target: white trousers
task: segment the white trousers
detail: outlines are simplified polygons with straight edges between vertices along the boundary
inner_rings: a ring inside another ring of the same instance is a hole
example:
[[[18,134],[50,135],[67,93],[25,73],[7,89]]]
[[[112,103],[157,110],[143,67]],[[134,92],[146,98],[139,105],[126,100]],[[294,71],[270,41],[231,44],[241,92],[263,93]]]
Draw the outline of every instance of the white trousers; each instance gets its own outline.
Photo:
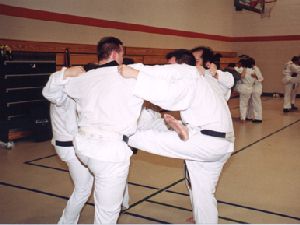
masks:
[[[240,118],[241,120],[245,120],[247,114],[249,101],[251,97],[252,93],[252,86],[251,86],[247,84],[239,84],[237,88],[237,89],[239,93],[239,97],[240,101],[239,105],[240,109]]]
[[[61,217],[58,223],[61,224],[77,224],[81,211],[84,205],[87,201],[91,193],[92,188],[93,184],[93,177],[89,171],[79,160],[76,155],[73,147],[65,147],[55,146],[56,151],[58,155],[62,161],[66,162],[70,173],[71,178],[74,184],[74,190],[69,199]]]
[[[284,99],[283,108],[286,109],[291,109],[291,104],[295,104],[295,101],[299,84],[299,79],[296,77],[291,77],[290,79],[286,80],[284,80]]]
[[[261,99],[262,89],[262,85],[260,84],[256,84],[253,86],[253,90],[248,106],[247,116],[246,117],[250,119],[262,120],[262,104]]]
[[[130,202],[130,198],[128,184],[127,182],[124,192],[122,206],[126,209],[128,209],[130,207],[129,200]]]
[[[95,215],[94,224],[116,224],[118,219],[121,208],[124,193],[130,164],[130,159],[123,162],[109,162],[101,161],[90,158],[85,158],[87,164],[89,168],[95,176],[95,188],[94,192],[95,208]]]
[[[171,131],[163,131],[148,130],[144,131],[137,131],[129,140],[129,145],[151,153],[173,158],[185,159],[190,175],[192,186],[192,201],[194,217],[197,223],[217,223],[218,219],[218,215],[217,206],[214,194],[218,179],[223,166],[233,150],[234,146],[233,144],[221,138],[216,138],[201,134],[199,130],[190,132],[190,136],[189,140],[185,141],[180,140],[175,132]]]

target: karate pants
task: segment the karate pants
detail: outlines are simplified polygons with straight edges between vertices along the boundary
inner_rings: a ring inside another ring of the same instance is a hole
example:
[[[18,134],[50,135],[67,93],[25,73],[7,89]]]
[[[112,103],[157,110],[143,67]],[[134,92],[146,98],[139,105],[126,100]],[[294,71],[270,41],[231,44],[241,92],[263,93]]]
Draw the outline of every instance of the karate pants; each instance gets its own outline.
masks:
[[[129,193],[128,184],[127,182],[124,192],[122,206],[126,209],[127,209],[131,206],[129,204],[130,198]]]
[[[93,184],[93,177],[89,171],[79,160],[76,155],[73,147],[65,147],[55,146],[56,151],[61,160],[67,164],[70,174],[72,180],[74,184],[74,190],[69,199],[61,217],[58,223],[61,224],[77,224],[81,211],[84,205],[87,201],[91,193],[92,188]]]
[[[197,129],[191,132],[189,140],[185,141],[180,140],[175,132],[171,131],[163,131],[159,132],[154,130],[138,131],[129,139],[129,145],[151,153],[161,155],[167,157],[185,159],[190,175],[192,186],[192,201],[194,217],[197,223],[218,223],[218,214],[216,201],[214,194],[218,179],[223,166],[233,151],[234,144],[222,138],[217,138],[204,135]]]
[[[240,112],[240,118],[241,120],[245,120],[246,118],[246,113],[247,115],[249,101],[251,97],[252,93],[252,86],[251,86],[247,84],[239,84],[237,88],[237,89],[239,93],[240,103],[239,102]]]
[[[292,77],[288,79],[283,79],[284,87],[284,99],[283,108],[286,109],[291,109],[291,104],[295,104],[295,101],[299,84],[299,79],[296,77]]]
[[[95,179],[95,188],[94,192],[95,208],[95,215],[94,224],[116,224],[119,217],[120,212],[127,180],[128,173],[130,164],[130,159],[123,162],[113,162],[101,161],[81,155],[79,155],[80,160],[82,158],[85,163],[89,168],[94,175]]]
[[[262,84],[260,83],[253,85],[253,90],[248,106],[247,118],[250,119],[262,120],[262,104],[261,100],[262,88]]]

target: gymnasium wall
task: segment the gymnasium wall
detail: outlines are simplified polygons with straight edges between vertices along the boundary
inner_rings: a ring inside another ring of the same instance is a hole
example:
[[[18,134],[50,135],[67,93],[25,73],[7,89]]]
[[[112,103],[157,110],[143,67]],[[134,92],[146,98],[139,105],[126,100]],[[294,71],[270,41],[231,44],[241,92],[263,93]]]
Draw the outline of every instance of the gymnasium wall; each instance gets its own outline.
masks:
[[[241,54],[248,54],[256,59],[258,67],[260,66],[265,77],[264,92],[282,92],[281,75],[282,65],[290,59],[292,55],[299,54],[300,32],[299,26],[300,22],[296,18],[299,14],[300,0],[278,0],[270,18],[261,19],[259,14],[243,10],[238,12],[233,8],[233,0],[118,0],[33,0],[0,0],[0,39],[6,39],[45,42],[96,44],[100,37],[111,35],[119,37],[123,40],[126,46],[138,47],[169,48],[191,48],[198,45],[206,45],[221,51],[236,51]]]
[[[232,9],[224,6],[231,3],[231,0],[224,0],[220,1],[216,0],[207,1],[204,8],[202,2],[204,1],[192,0],[187,1],[183,0],[115,0],[111,1],[103,0],[87,0],[83,1],[65,0],[38,1],[36,0],[1,0],[0,3],[12,6],[22,7],[30,9],[41,10],[56,13],[51,20],[42,14],[36,15],[36,19],[29,19],[39,12],[26,12],[26,18],[11,16],[5,16],[5,13],[1,12],[0,26],[5,28],[6,32],[0,34],[2,38],[6,38],[55,42],[95,44],[101,36],[114,35],[120,37],[128,46],[141,47],[172,48],[189,48],[201,44],[214,46],[220,50],[231,50],[231,43],[220,41],[216,34],[226,36],[230,36],[232,32],[231,20],[230,16],[225,19],[222,17],[216,19],[214,15],[206,12],[211,8],[215,8],[217,15],[229,15]],[[111,21],[123,22],[123,24],[110,24]],[[104,20],[102,24],[101,21],[90,21],[93,19]],[[73,15],[74,17],[68,20],[67,15]],[[60,22],[59,20],[67,20],[67,22]],[[184,34],[180,31],[187,32],[193,32]],[[144,26],[135,27],[136,24]],[[222,7],[218,7],[221,3]]]
[[[233,51],[235,51],[253,56],[256,60],[257,64],[261,69],[265,78],[263,89],[264,92],[271,93],[275,92],[279,93],[283,93],[283,87],[281,82],[283,65],[295,55],[300,55],[300,19],[299,21],[300,4],[300,0],[277,0],[277,1],[271,12],[271,18],[261,18],[259,14],[258,14],[243,10],[244,11],[234,12],[233,17],[233,35],[238,41],[240,37],[248,37],[244,41],[233,43]]]

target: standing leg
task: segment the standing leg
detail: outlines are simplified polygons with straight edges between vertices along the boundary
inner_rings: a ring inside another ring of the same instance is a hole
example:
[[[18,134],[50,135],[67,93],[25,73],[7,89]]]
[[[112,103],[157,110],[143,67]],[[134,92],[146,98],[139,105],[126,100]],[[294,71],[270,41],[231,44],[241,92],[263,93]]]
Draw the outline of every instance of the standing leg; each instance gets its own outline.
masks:
[[[248,108],[246,116],[246,120],[253,120],[255,118],[254,115],[254,111],[253,96],[253,92],[249,100],[248,104]]]
[[[286,83],[284,89],[284,102],[283,107],[284,111],[290,110],[291,108],[291,95],[293,84],[289,82],[290,83]]]
[[[124,193],[122,205],[125,209],[128,209],[129,207],[129,201],[130,199],[128,187],[128,183],[127,183],[125,188]]]
[[[91,193],[92,188],[93,184],[93,176],[89,171],[78,159],[75,155],[73,147],[60,147],[56,146],[56,151],[63,161],[67,163],[69,170],[71,178],[74,184],[74,190],[67,203],[67,205],[63,212],[63,213],[58,223],[61,224],[76,224],[79,218],[82,209],[84,205],[87,201]]]
[[[246,118],[246,116],[248,108],[248,103],[251,96],[251,94],[245,93],[240,93],[240,118],[243,122]]]
[[[218,223],[218,216],[217,201],[214,195],[219,177],[222,169],[225,163],[230,156],[230,154],[225,154],[223,158],[215,162],[208,162],[186,161],[187,166],[188,168],[192,186],[191,191],[192,191],[193,213],[197,224],[207,224],[211,223],[216,224]]]
[[[255,86],[252,95],[253,109],[254,115],[254,121],[252,122],[261,122],[262,120],[262,104],[261,100],[262,88],[261,83],[259,87],[257,83],[257,86]]]
[[[297,106],[296,108],[295,103],[297,92],[299,85],[298,83],[295,83],[293,86],[291,93],[291,109],[293,110],[297,110]]]
[[[95,204],[95,224],[116,224],[118,219],[122,204],[124,191],[126,186],[127,180],[128,171],[129,171],[130,160],[122,162],[107,162],[96,160],[90,158],[88,162],[88,166],[95,176],[95,190],[94,194]]]

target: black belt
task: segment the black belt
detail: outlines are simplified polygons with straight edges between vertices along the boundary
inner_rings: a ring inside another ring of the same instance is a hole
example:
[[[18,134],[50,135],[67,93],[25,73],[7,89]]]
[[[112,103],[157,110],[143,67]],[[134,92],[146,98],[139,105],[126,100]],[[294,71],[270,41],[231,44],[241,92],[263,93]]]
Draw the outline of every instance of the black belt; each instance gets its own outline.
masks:
[[[200,132],[205,135],[207,135],[213,137],[217,137],[224,138],[226,137],[226,133],[216,131],[210,130],[201,130]]]
[[[60,141],[56,140],[55,142],[56,146],[63,147],[73,147],[74,146],[72,141]]]
[[[123,135],[123,140],[128,146],[129,137],[125,135]],[[138,149],[133,147],[131,147],[129,146],[131,150],[133,153],[133,154],[137,154]]]
[[[73,142],[71,141],[62,141],[56,140],[55,142],[56,146],[63,147],[74,147]],[[123,140],[127,145],[129,138],[130,137],[128,137],[124,135],[123,136]],[[137,148],[130,147],[130,148],[133,152],[135,155],[137,152]]]

